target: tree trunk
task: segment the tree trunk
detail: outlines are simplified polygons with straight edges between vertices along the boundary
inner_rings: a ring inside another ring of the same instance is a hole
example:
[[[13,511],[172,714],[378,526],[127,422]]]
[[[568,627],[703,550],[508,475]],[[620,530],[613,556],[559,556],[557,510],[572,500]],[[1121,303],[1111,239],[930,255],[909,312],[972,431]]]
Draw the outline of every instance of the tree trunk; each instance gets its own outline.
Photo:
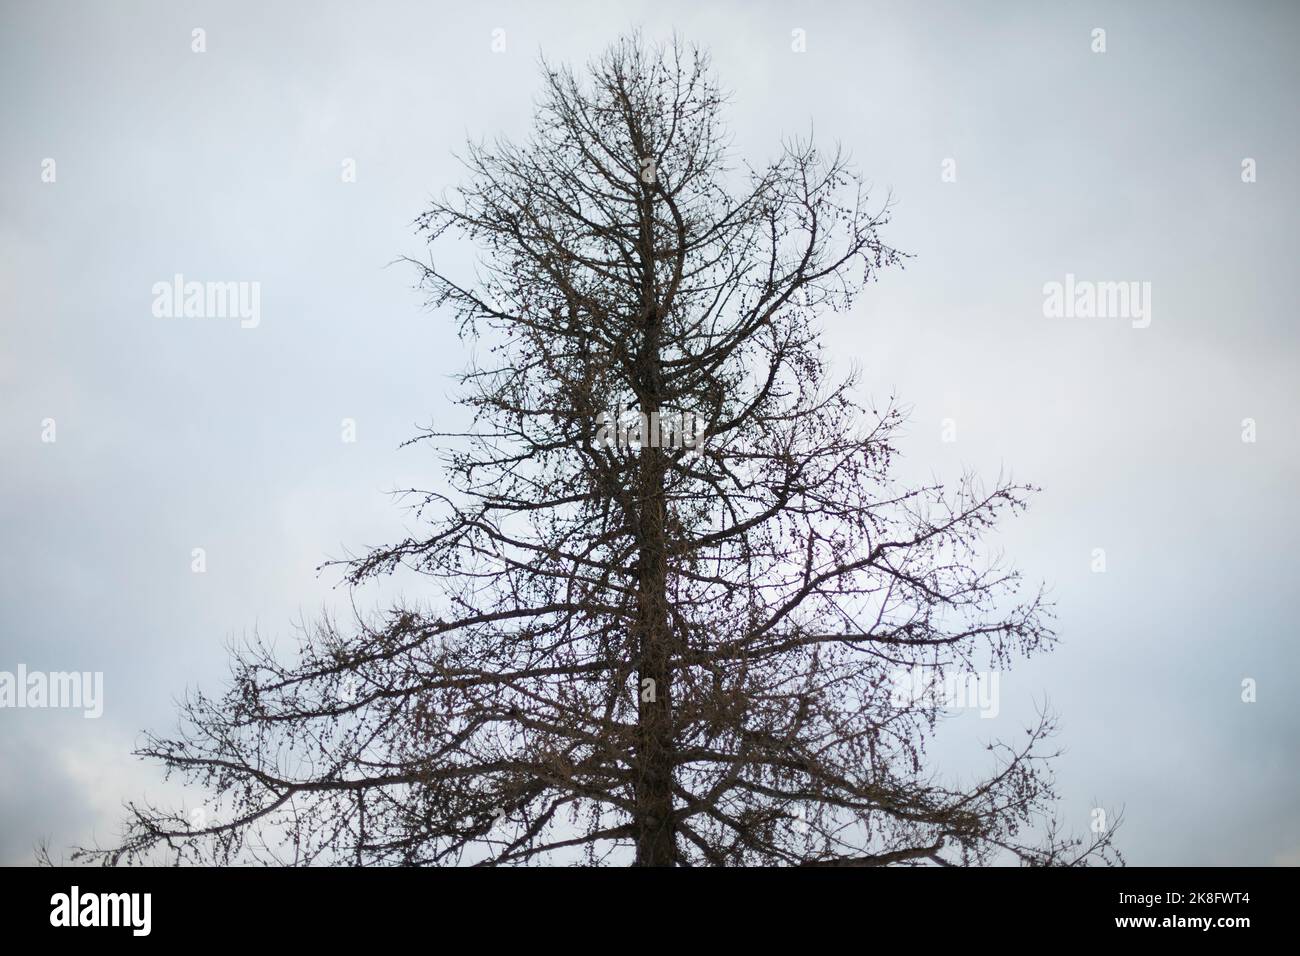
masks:
[[[639,634],[638,727],[635,808],[637,839],[637,865],[650,866],[674,865],[677,857],[673,806],[673,737],[671,695],[671,629],[668,623],[666,592],[667,569],[665,531],[664,473],[658,448],[641,449],[639,530],[642,544],[639,559],[637,626]]]
[[[637,765],[635,769],[635,827],[637,835],[636,864],[644,866],[671,866],[677,862],[677,853],[672,790],[674,771],[672,700],[672,638],[667,603],[667,558],[665,480],[667,466],[660,443],[659,417],[662,398],[661,327],[655,286],[653,188],[643,180],[640,216],[640,240],[644,324],[639,359],[639,403],[644,418],[637,495],[637,532],[639,543],[637,620],[639,669]],[[638,134],[633,133],[640,155],[646,155]]]

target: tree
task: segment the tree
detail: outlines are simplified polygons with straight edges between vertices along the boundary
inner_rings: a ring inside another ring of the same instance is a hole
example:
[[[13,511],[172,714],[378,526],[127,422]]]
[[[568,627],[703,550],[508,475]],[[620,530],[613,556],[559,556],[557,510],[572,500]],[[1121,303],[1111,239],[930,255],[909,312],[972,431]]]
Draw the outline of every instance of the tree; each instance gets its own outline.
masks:
[[[920,666],[937,680],[1042,650],[1054,640],[1041,590],[1022,600],[1019,574],[984,556],[981,537],[1003,513],[1021,510],[1031,489],[1001,480],[989,491],[968,475],[956,486],[901,487],[890,475],[901,409],[858,405],[855,375],[833,382],[813,324],[818,314],[845,310],[863,285],[904,258],[881,239],[891,203],[875,206],[847,158],[795,139],[766,167],[734,166],[719,113],[725,102],[704,53],[677,43],[653,50],[633,35],[614,44],[580,76],[542,61],[544,92],[529,141],[470,145],[468,184],[433,205],[416,223],[434,249],[449,237],[473,243],[483,255],[473,281],[413,259],[431,307],[449,312],[488,353],[459,379],[471,423],[464,432],[421,431],[411,442],[435,442],[447,467],[442,490],[408,491],[423,533],[338,564],[350,586],[406,568],[421,574],[436,598],[401,605],[344,629],[328,617],[311,627],[288,663],[259,639],[236,653],[231,688],[218,699],[191,694],[176,738],[151,737],[139,752],[211,791],[223,810],[214,820],[133,804],[121,845],[82,853],[111,862],[136,860],[162,847],[184,859],[493,864],[574,859],[644,864],[856,864],[984,862],[1008,852],[1028,863],[1076,863],[1109,854],[1108,838],[1027,840],[1054,800],[1043,749],[1053,721],[1045,715],[1021,746],[996,745],[990,776],[964,789],[938,783],[922,764],[943,701],[897,694],[896,673]]]

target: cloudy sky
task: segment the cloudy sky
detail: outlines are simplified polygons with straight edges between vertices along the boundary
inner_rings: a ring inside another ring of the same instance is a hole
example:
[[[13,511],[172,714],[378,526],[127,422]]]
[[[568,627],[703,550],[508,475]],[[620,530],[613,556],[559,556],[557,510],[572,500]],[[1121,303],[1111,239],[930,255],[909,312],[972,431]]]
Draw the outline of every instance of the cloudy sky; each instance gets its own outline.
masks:
[[[1297,7],[1282,3],[641,3],[4,3],[0,13],[0,527],[0,670],[102,671],[105,709],[96,721],[73,710],[0,709],[0,863],[29,863],[38,839],[55,849],[114,836],[123,799],[172,795],[156,768],[129,756],[141,729],[170,730],[185,687],[220,688],[229,644],[255,632],[292,638],[294,621],[349,601],[320,561],[401,536],[407,519],[386,492],[438,480],[428,451],[396,448],[416,427],[450,416],[450,377],[469,357],[446,317],[426,311],[395,257],[421,253],[410,224],[430,196],[462,178],[453,153],[467,138],[526,132],[539,56],[581,63],[630,26],[707,45],[733,98],[728,118],[738,154],[759,162],[792,132],[840,142],[896,210],[887,238],[915,257],[823,327],[835,362],[862,368],[864,392],[911,405],[904,472],[955,479],[965,467],[1033,482],[1044,491],[997,541],[1030,578],[1047,580],[1056,600],[1060,648],[1004,676],[1000,717],[958,716],[934,756],[955,777],[981,768],[978,739],[1010,735],[1045,699],[1062,718],[1058,780],[1065,823],[1086,830],[1094,807],[1125,810],[1117,844],[1133,864],[1300,864],[1300,653],[1295,622],[1300,334],[1293,291],[1297,256]],[[153,287],[179,273],[190,279],[260,283],[260,321],[156,317]],[[1066,278],[1150,283],[1149,326],[1123,317],[1046,317],[1043,285]],[[341,441],[342,420],[356,421],[356,442]]]

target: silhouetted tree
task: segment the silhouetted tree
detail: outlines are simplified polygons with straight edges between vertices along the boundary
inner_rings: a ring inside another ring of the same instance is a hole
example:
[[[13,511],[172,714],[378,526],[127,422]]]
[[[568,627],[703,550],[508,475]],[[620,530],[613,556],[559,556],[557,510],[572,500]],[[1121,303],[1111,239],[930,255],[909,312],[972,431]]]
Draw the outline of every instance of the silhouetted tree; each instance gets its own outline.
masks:
[[[352,585],[408,567],[426,578],[434,596],[342,629],[329,618],[312,627],[289,663],[259,640],[236,654],[231,688],[219,699],[190,695],[176,739],[151,737],[140,752],[213,792],[222,812],[212,820],[135,804],[121,845],[82,853],[117,863],[171,848],[183,859],[432,864],[577,860],[647,864],[857,864],[985,862],[1006,851],[1029,863],[1073,863],[1108,854],[1108,839],[1058,839],[1047,818],[1053,799],[1042,746],[1052,727],[1046,716],[1019,746],[996,745],[988,778],[959,789],[936,782],[921,759],[943,703],[935,698],[899,699],[891,675],[919,664],[934,677],[1000,667],[1053,641],[1041,592],[1017,598],[1019,575],[984,557],[979,538],[1005,512],[1021,509],[1028,488],[1011,484],[902,487],[889,477],[900,410],[856,405],[853,378],[830,382],[813,317],[847,309],[863,284],[902,258],[879,237],[890,203],[871,208],[861,178],[843,157],[796,140],[765,168],[732,165],[719,112],[724,102],[704,54],[678,43],[652,50],[634,35],[616,43],[581,76],[543,63],[544,91],[528,142],[470,146],[468,183],[416,221],[431,244],[455,236],[482,251],[476,276],[451,276],[432,259],[416,263],[431,306],[448,312],[489,351],[460,380],[473,423],[464,433],[421,432],[443,451],[448,484],[439,491],[412,491],[423,533],[340,564]],[[617,409],[645,419],[628,444]]]

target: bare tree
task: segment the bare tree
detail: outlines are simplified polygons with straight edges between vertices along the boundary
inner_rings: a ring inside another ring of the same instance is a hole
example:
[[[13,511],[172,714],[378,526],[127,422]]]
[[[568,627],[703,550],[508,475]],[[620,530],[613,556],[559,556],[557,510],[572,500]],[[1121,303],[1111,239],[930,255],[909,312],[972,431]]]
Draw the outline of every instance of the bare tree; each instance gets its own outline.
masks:
[[[1035,865],[1109,858],[1108,840],[1058,839],[1051,825],[1046,716],[1019,746],[995,745],[988,778],[960,789],[942,784],[922,762],[944,702],[929,695],[900,699],[892,675],[920,665],[935,678],[1006,665],[1053,642],[1041,589],[1019,597],[1020,576],[987,555],[980,536],[1033,489],[1005,482],[901,487],[890,475],[900,408],[859,406],[854,378],[830,381],[813,317],[847,309],[862,286],[903,257],[880,239],[891,203],[872,205],[859,175],[843,156],[792,140],[767,167],[733,164],[719,113],[724,101],[704,53],[677,43],[654,50],[633,35],[616,43],[581,75],[543,63],[544,90],[529,141],[471,145],[468,182],[416,221],[433,248],[448,237],[471,242],[483,253],[474,277],[451,276],[432,259],[415,263],[432,307],[451,313],[488,354],[460,378],[471,427],[453,434],[425,430],[411,441],[436,443],[447,466],[443,490],[408,490],[423,533],[340,564],[352,586],[409,567],[435,596],[341,628],[329,618],[311,627],[288,663],[260,640],[236,652],[231,688],[219,699],[190,695],[177,738],[150,737],[140,752],[214,794],[213,819],[133,804],[122,843],[81,853],[113,863],[174,851],[180,859],[430,864],[584,860],[589,863],[862,865],[985,862],[1007,853]],[[616,408],[639,421],[630,437]]]

